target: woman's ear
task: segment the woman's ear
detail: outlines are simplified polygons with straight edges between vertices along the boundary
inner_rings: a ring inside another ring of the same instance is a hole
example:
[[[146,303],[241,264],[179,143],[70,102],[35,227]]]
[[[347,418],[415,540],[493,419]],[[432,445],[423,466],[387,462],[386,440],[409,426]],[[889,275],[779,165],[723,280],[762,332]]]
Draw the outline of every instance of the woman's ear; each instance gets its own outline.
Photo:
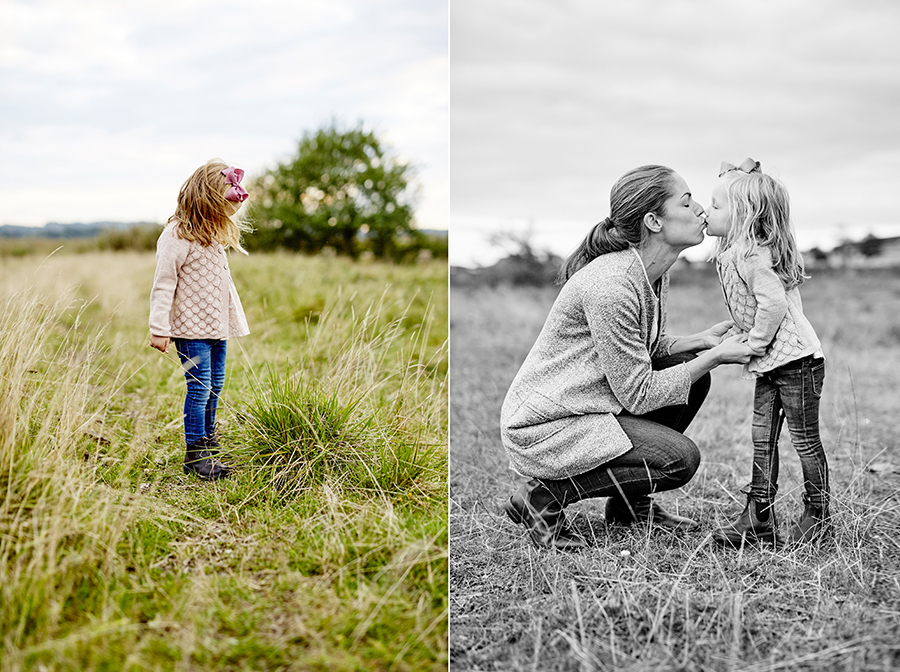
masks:
[[[651,213],[644,214],[643,221],[645,227],[650,231],[656,233],[660,231],[662,227],[662,223],[655,213]]]

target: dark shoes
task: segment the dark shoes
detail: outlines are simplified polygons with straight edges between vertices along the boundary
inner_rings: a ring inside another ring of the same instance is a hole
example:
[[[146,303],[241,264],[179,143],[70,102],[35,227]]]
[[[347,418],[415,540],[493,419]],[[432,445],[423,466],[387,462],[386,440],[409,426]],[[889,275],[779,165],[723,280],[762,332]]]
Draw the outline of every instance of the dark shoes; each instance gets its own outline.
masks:
[[[819,507],[812,505],[804,496],[804,510],[799,520],[791,525],[790,532],[790,542],[795,543],[806,543],[819,541],[831,531],[830,516],[827,506]]]
[[[781,542],[777,535],[777,526],[773,505],[759,502],[748,495],[747,503],[743,511],[735,521],[724,527],[716,530],[712,534],[713,539],[717,544],[739,548],[747,544],[770,544],[777,547]]]
[[[505,505],[505,511],[511,520],[526,527],[533,542],[538,546],[570,551],[579,550],[587,546],[587,542],[571,530],[567,523],[564,512],[552,495],[538,480],[534,479],[519,488],[510,498],[509,502]]]
[[[610,497],[606,504],[605,517],[608,524],[629,525],[637,523],[643,523],[670,530],[687,531],[694,531],[700,529],[700,524],[693,520],[668,513],[647,495],[642,497],[633,497],[627,501],[619,497]]]
[[[204,438],[193,444],[188,444],[184,464],[184,474],[194,474],[204,480],[214,480],[229,476],[230,470],[225,465],[215,458],[212,451],[218,449],[218,444],[213,438],[211,446],[208,439]]]

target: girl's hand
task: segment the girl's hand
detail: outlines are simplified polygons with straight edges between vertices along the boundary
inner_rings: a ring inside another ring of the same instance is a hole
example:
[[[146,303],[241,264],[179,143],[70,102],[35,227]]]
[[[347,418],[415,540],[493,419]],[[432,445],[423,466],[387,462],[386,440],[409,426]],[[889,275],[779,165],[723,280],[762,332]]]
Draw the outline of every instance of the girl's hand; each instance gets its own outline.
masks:
[[[712,348],[718,345],[722,342],[729,331],[734,325],[733,320],[726,320],[715,325],[701,334],[704,344],[707,349]]]
[[[721,343],[712,349],[721,363],[736,363],[747,364],[752,356],[759,354],[747,344],[747,334],[736,334],[721,341]]]
[[[169,345],[171,341],[170,337],[151,335],[150,340],[150,346],[156,349],[165,354],[169,353],[168,352]]]

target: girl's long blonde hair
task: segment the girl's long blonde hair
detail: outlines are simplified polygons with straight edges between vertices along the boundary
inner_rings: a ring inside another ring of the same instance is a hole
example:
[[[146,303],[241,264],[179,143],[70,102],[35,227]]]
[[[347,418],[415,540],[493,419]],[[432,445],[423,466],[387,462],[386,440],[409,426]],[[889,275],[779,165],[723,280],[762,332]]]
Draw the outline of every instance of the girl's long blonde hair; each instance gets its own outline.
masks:
[[[228,165],[218,160],[211,160],[196,170],[181,187],[178,197],[176,211],[167,221],[174,224],[177,237],[187,240],[199,242],[203,247],[218,242],[226,248],[230,247],[247,254],[241,243],[242,234],[253,230],[239,214],[229,215],[229,209],[236,204],[226,199],[225,194],[229,187],[222,172]]]
[[[803,260],[797,245],[790,217],[790,199],[786,188],[780,181],[761,172],[748,173],[736,170],[728,172],[723,176],[731,217],[731,225],[726,235],[718,239],[714,255],[716,259],[732,246],[746,257],[753,253],[760,246],[767,247],[771,252],[774,271],[788,290],[800,285],[809,277],[805,273]]]

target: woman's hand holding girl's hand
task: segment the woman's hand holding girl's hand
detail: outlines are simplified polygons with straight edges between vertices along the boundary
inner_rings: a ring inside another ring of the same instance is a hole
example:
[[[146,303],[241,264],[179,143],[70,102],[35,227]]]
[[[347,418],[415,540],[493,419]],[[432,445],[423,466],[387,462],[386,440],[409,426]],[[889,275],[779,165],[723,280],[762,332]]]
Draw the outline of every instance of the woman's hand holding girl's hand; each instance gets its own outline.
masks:
[[[713,351],[717,356],[721,363],[738,363],[747,364],[752,356],[760,354],[747,344],[747,334],[736,334],[721,341],[721,343],[713,348]]]
[[[150,346],[158,350],[163,353],[168,353],[168,350],[171,339],[168,337],[151,335],[150,342]]]
[[[753,356],[759,356],[759,357],[763,356],[766,352],[767,347],[763,347],[758,349],[751,347],[748,342],[748,348],[749,346]]]
[[[722,343],[730,329],[734,326],[733,320],[726,320],[715,325],[701,334],[706,349],[713,348]]]

